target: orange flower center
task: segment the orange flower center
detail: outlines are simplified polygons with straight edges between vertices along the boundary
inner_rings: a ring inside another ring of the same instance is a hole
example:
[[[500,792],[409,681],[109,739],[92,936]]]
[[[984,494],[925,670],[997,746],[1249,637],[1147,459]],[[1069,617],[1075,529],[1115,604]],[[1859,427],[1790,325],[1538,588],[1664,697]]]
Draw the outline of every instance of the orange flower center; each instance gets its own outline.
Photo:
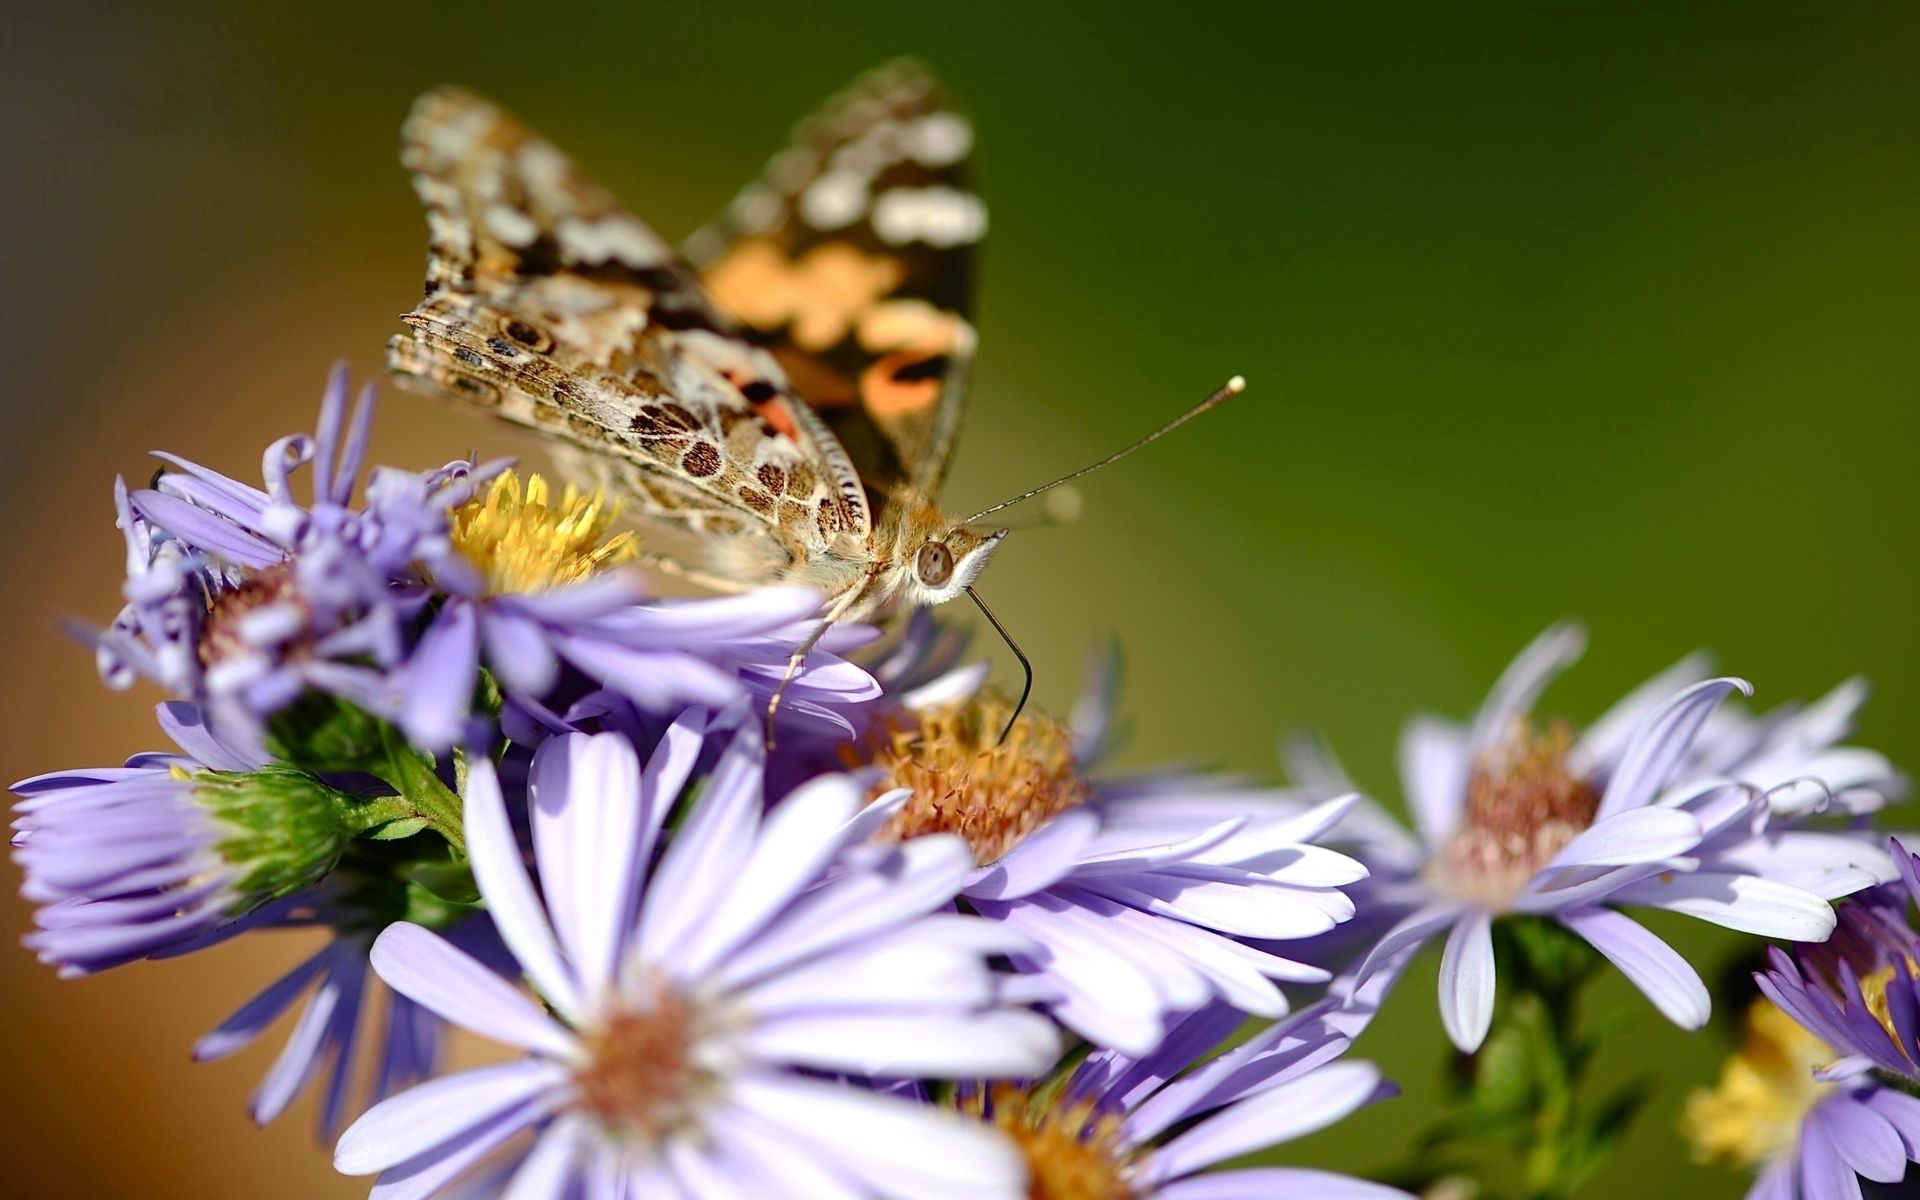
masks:
[[[1049,818],[1085,803],[1090,793],[1079,773],[1069,732],[1061,722],[1041,713],[1024,713],[1001,741],[1012,706],[1005,696],[989,691],[965,704],[894,719],[875,732],[870,748],[870,761],[883,769],[884,777],[875,794],[906,787],[913,793],[879,835],[883,840],[900,841],[935,833],[956,833],[967,841],[979,866],[996,862]]]
[[[586,1062],[574,1073],[580,1107],[608,1129],[642,1143],[651,1143],[686,1121],[705,1077],[693,1059],[695,1027],[693,1007],[680,995],[664,988],[656,992],[649,1007],[623,1010],[605,1021],[584,1039]]]
[[[1448,841],[1435,868],[1440,886],[1459,898],[1498,907],[1506,903],[1560,850],[1591,826],[1600,798],[1584,777],[1573,773],[1567,762],[1574,738],[1570,725],[1557,719],[1538,731],[1526,718],[1519,718],[1506,739],[1489,748],[1471,767],[1462,822]]]
[[[1119,1136],[1119,1116],[1100,1113],[1090,1101],[1048,1104],[1026,1089],[1000,1083],[987,1092],[961,1101],[962,1110],[990,1123],[1017,1146],[1030,1169],[1029,1200],[1136,1200],[1136,1194],[1124,1177],[1128,1153]],[[988,1095],[993,1103],[991,1115],[985,1112]]]
[[[242,634],[242,624],[253,612],[278,604],[302,605],[293,564],[289,559],[250,574],[238,584],[212,597],[199,637],[198,654],[203,665],[211,666],[233,657],[251,652],[252,648]]]

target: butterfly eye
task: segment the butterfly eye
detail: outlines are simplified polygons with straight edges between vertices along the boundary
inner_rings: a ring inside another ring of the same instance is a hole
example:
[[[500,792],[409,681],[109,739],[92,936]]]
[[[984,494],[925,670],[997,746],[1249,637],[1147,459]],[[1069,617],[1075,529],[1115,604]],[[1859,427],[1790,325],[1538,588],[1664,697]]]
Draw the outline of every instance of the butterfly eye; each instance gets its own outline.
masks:
[[[916,572],[922,584],[932,587],[941,587],[951,579],[954,565],[953,555],[947,546],[940,542],[928,542],[920,547],[915,558]]]
[[[537,353],[545,353],[553,349],[554,341],[552,337],[540,328],[520,319],[509,319],[501,326],[501,330],[509,339]]]

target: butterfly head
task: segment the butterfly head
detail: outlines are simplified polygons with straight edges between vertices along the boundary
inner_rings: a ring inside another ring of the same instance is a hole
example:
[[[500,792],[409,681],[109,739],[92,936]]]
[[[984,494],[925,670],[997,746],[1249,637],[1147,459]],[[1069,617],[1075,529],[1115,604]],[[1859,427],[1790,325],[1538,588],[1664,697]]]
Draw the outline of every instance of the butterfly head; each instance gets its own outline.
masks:
[[[951,526],[942,533],[923,540],[913,550],[907,566],[910,573],[907,590],[917,604],[924,605],[943,603],[957,596],[972,583],[1007,533],[1005,529],[974,530],[963,526]]]
[[[940,604],[960,596],[975,580],[1008,531],[1003,528],[971,526],[948,519],[932,502],[910,493],[901,493],[882,510],[882,524],[875,532],[874,561],[885,564],[876,593],[888,608],[903,601],[912,606]]]

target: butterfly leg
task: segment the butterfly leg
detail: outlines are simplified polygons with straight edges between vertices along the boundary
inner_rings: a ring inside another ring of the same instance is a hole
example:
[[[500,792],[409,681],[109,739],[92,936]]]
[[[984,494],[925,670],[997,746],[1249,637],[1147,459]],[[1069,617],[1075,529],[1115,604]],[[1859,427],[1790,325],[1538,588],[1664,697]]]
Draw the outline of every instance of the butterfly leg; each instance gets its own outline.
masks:
[[[832,600],[818,625],[792,654],[781,682],[769,699],[765,719],[766,746],[769,753],[775,748],[775,719],[785,693],[796,677],[804,661],[830,629],[849,612],[863,593],[864,587],[857,585],[847,589]]]

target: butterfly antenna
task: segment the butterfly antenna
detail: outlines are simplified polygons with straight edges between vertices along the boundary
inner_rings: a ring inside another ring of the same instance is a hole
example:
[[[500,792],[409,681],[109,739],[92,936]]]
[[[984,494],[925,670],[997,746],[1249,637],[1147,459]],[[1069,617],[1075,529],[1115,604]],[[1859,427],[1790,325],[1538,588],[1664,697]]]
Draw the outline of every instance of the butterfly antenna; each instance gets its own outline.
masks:
[[[969,524],[980,518],[1016,505],[1066,483],[1108,466],[1126,457],[1243,391],[1246,384],[1243,376],[1236,375],[1198,404],[1157,429],[1099,461],[968,516],[959,524]]]
[[[965,591],[1018,660],[1023,670],[1024,678],[1021,694],[1015,707],[1000,735],[999,743],[1004,743],[1025,706],[1031,694],[1034,676],[1030,660],[973,587],[968,585]]]

